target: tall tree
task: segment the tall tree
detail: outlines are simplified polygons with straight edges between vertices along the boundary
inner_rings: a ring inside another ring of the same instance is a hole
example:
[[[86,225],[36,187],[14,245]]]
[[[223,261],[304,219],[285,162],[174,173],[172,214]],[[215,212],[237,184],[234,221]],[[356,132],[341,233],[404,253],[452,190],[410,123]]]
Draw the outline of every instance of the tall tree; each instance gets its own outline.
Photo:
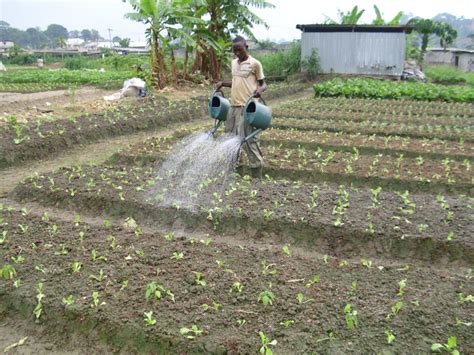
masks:
[[[62,61],[64,61],[64,47],[65,49],[67,47],[67,43],[65,38],[64,37],[60,37],[56,39],[56,44],[60,47],[62,51],[61,52]]]
[[[457,37],[457,31],[451,27],[448,23],[444,22],[438,22],[436,26],[436,29],[435,33],[440,37],[440,46],[444,48],[446,50],[447,47],[452,44]]]
[[[97,30],[93,29],[91,31],[91,40],[94,41],[98,42],[100,39],[101,38],[99,32]]]
[[[51,40],[56,42],[57,38],[62,37],[67,39],[68,37],[68,30],[63,26],[56,24],[50,24],[47,28],[45,32],[45,33],[49,38]]]
[[[167,85],[168,79],[168,73],[164,55],[170,40],[174,38],[187,38],[190,42],[194,41],[192,37],[184,30],[182,24],[202,22],[201,20],[189,14],[188,10],[193,0],[128,0],[135,12],[126,14],[127,18],[143,23],[147,25],[146,33],[147,39],[151,47],[151,58],[152,76],[153,84],[156,88],[161,89]]]
[[[415,31],[421,35],[421,47],[419,61],[423,62],[425,52],[429,41],[430,35],[437,35],[441,38],[441,42],[446,45],[453,42],[457,35],[457,33],[449,24],[435,21],[428,19],[417,18],[413,18],[406,24],[413,26]]]
[[[91,40],[92,39],[92,35],[90,30],[86,29],[83,29],[81,32],[81,36],[83,40],[87,42]]]

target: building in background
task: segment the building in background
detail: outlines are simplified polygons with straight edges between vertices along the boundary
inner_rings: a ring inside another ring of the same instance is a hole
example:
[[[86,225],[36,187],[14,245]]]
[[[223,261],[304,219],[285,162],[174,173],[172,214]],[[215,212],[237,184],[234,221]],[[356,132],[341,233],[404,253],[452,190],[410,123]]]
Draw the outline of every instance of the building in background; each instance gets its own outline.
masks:
[[[14,42],[9,40],[0,40],[0,57],[8,57],[8,55],[10,48],[14,47]]]
[[[394,76],[400,76],[404,70],[405,52],[405,40],[406,34],[411,32],[412,28],[408,26],[345,25],[297,25],[296,28],[302,30],[301,43],[302,58],[309,56],[314,48],[318,53],[323,73],[348,74]]]
[[[425,55],[424,59],[426,64],[435,65],[449,65],[454,67],[464,72],[474,72],[474,50],[451,48],[444,49],[442,48],[428,48]]]

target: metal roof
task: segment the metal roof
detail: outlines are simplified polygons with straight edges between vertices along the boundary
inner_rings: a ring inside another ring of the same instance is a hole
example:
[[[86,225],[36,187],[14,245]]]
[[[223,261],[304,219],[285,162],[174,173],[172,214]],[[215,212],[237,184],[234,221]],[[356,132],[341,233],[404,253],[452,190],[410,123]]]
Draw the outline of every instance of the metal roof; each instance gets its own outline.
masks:
[[[398,32],[411,33],[413,29],[413,26],[399,25],[382,25],[351,25],[329,24],[299,24],[295,27],[303,32],[380,32],[384,33],[391,32]]]

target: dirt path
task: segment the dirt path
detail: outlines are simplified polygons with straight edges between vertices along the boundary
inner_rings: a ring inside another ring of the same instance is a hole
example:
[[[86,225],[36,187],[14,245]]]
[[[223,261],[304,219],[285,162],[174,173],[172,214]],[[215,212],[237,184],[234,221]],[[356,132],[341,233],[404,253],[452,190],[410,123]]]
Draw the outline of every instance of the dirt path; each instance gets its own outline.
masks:
[[[114,137],[87,145],[82,145],[46,160],[37,161],[1,170],[0,179],[0,197],[5,197],[16,185],[19,182],[25,178],[36,173],[40,174],[45,172],[52,171],[58,168],[81,164],[99,164],[105,161],[113,154],[121,149],[126,147],[131,144],[142,142],[150,137],[168,135],[178,128],[190,128],[210,121],[205,119],[190,122],[187,124],[180,123],[166,128],[160,128],[156,130],[137,133],[130,135]]]

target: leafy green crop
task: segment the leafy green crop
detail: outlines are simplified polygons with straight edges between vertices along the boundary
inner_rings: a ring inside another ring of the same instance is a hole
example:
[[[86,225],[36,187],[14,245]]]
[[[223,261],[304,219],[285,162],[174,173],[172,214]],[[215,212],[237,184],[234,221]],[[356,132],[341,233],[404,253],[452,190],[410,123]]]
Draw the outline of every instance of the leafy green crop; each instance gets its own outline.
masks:
[[[399,99],[408,98],[416,100],[439,101],[474,102],[474,88],[459,86],[448,86],[410,82],[395,82],[370,79],[345,79],[336,78],[326,82],[314,85],[315,95],[321,97],[327,97],[342,96],[351,98],[354,97],[386,99]]]

